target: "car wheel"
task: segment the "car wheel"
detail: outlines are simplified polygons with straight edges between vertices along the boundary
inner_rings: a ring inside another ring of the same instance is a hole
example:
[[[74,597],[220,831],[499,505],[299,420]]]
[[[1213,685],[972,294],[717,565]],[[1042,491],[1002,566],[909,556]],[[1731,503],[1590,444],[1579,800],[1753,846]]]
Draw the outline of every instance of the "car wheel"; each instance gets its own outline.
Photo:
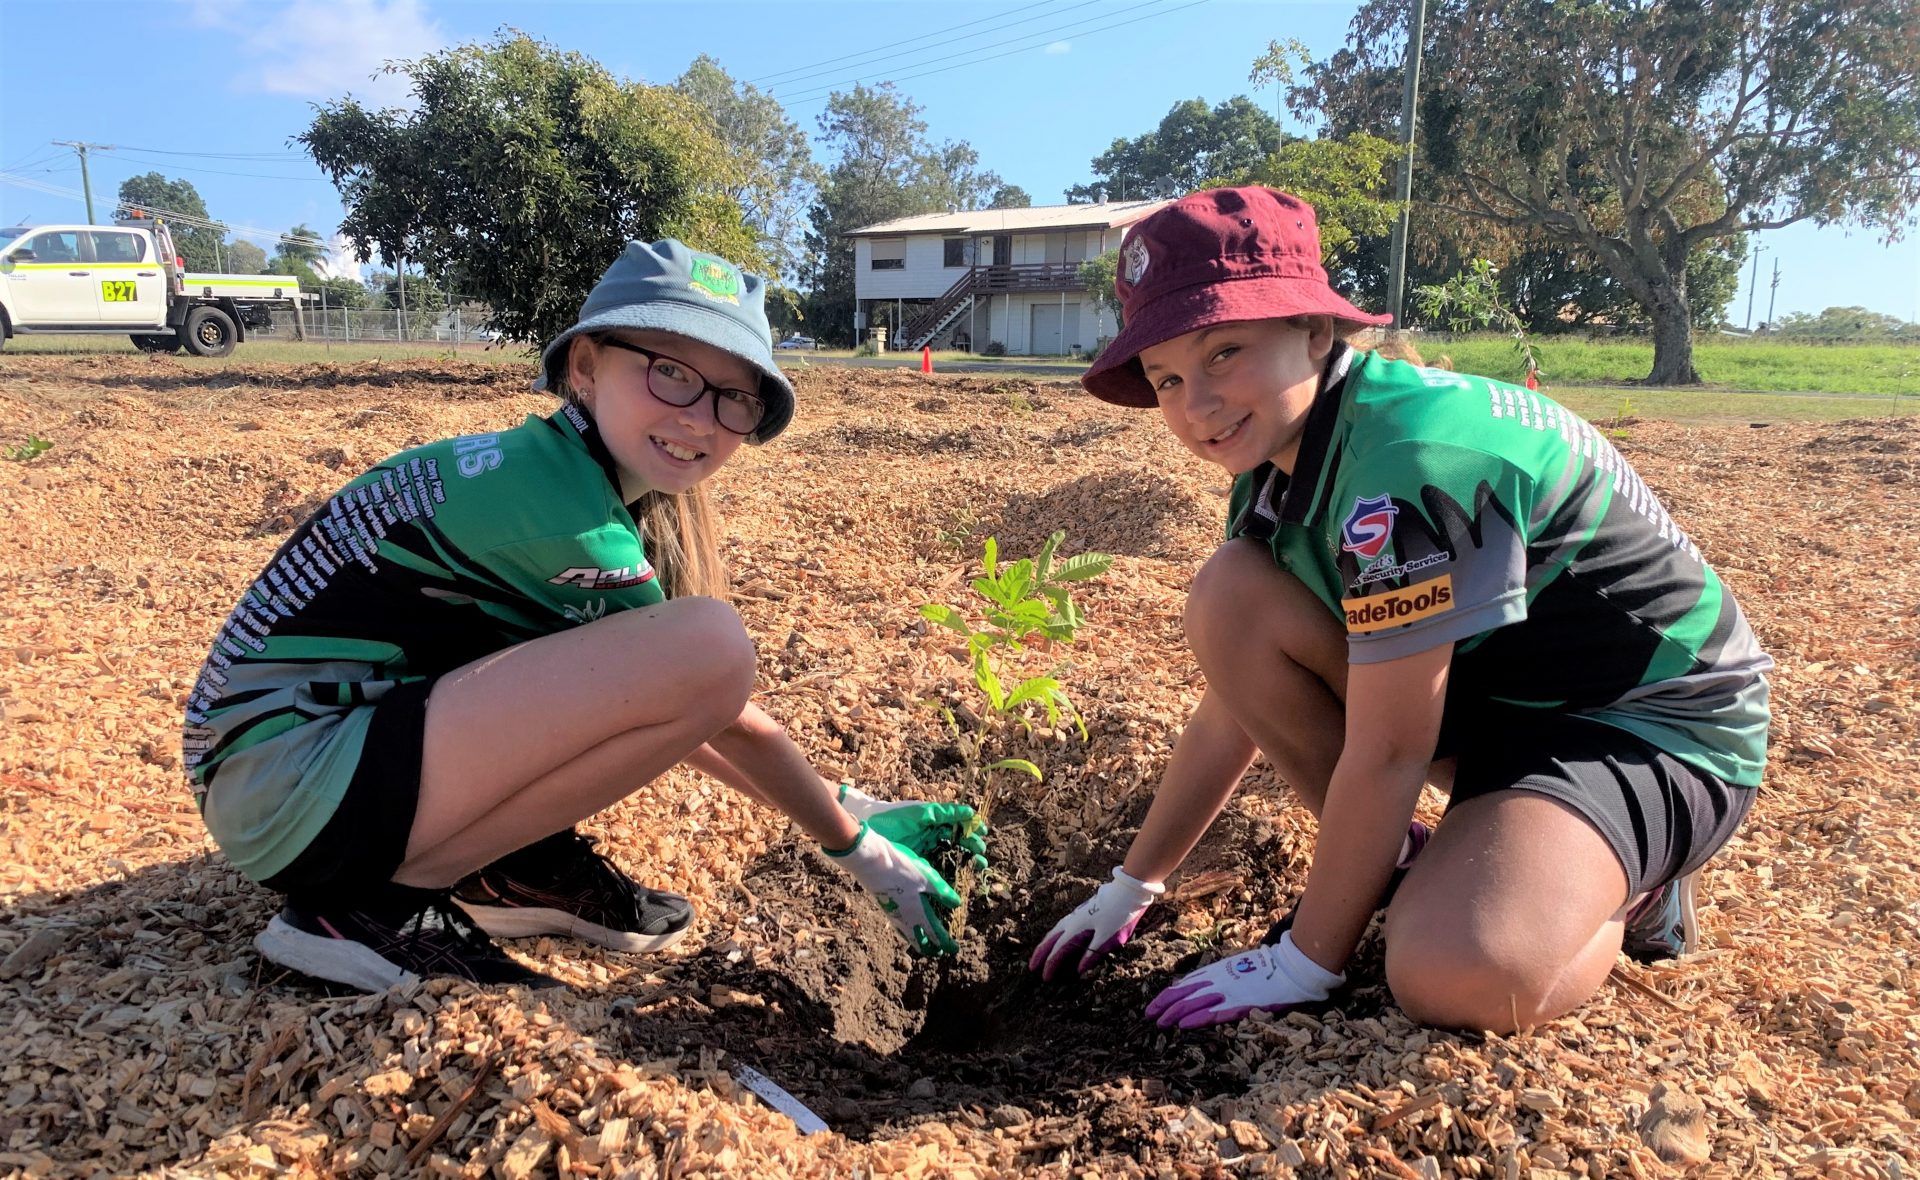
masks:
[[[192,310],[186,318],[182,335],[187,349],[195,355],[207,357],[223,357],[232,353],[237,343],[237,329],[232,318],[217,307],[202,306]]]
[[[143,352],[158,353],[177,353],[183,346],[179,337],[172,334],[134,334],[129,337],[135,346]]]

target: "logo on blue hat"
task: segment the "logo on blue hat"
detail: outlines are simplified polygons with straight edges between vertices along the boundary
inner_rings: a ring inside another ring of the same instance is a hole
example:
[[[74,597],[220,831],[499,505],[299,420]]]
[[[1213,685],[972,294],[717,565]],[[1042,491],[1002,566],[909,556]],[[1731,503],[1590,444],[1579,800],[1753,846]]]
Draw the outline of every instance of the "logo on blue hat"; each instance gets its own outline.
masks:
[[[738,306],[741,287],[739,272],[729,264],[721,260],[704,257],[694,257],[691,266],[691,279],[689,286],[716,301],[729,303]]]

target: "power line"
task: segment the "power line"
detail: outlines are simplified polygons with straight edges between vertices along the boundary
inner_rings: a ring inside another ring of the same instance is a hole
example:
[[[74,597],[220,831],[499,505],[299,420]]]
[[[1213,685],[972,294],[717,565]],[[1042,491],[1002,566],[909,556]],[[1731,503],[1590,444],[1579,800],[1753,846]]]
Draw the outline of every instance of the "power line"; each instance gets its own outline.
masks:
[[[162,164],[170,170],[258,179],[267,179],[329,183],[324,177],[310,176],[292,176],[230,171],[185,165],[159,161],[144,161],[134,157],[128,161],[136,165]],[[123,153],[132,149],[116,149]]]
[[[158,155],[173,155],[209,159],[234,160],[270,160],[281,161],[300,158],[297,153],[280,152],[276,153],[227,153],[193,152],[163,149],[150,149],[136,146],[120,145],[116,150],[139,152]]]
[[[1039,48],[1040,41],[983,57],[975,58],[916,73],[892,76],[885,79],[891,83],[929,76],[983,63]],[[1166,15],[1204,4],[1208,0],[1192,0],[1173,8],[1150,13],[1128,20],[1077,31],[1075,35],[1087,36]],[[784,106],[807,105],[823,101],[836,91],[837,87],[822,87],[809,94],[782,100]],[[1161,2],[1165,0],[1149,0],[1145,3],[1119,10],[1124,13]],[[1025,37],[1043,37],[1060,29],[1050,29]],[[867,79],[851,79],[839,85],[846,85],[848,81],[856,84]]]
[[[1034,41],[1027,48],[1032,48],[1063,32],[1069,35],[1082,32],[1098,32],[1099,28],[1085,29],[1086,24],[1166,2],[1163,0],[1143,0],[1143,2],[1087,18],[1076,18],[1065,23],[1029,33],[1019,34],[1011,39],[958,51],[964,54],[978,53],[1015,41]],[[860,78],[846,79],[837,83],[817,83],[799,95],[781,98],[783,103],[807,103],[845,85],[880,79],[881,75],[869,73]],[[940,47],[935,56],[917,61],[903,62],[892,68],[901,69],[913,69],[939,61],[951,61],[952,55]],[[901,76],[885,77],[885,81],[899,81]],[[900,56],[909,57],[922,51],[916,50]],[[877,67],[883,66],[882,62],[869,63]],[[991,57],[976,60],[992,60]]]
[[[1068,12],[1102,2],[1102,0],[1082,0],[1082,2],[1055,12],[1035,15],[960,37],[936,46],[926,46],[893,54],[881,54],[876,51],[874,56],[869,60],[835,68],[814,70],[785,79],[769,88],[770,92],[780,86],[791,86],[805,80],[835,73],[847,68],[857,68],[880,67],[894,59],[908,57],[925,52],[932,52],[950,55],[956,43],[988,36],[1006,29],[1040,20],[1062,15]],[[982,46],[971,50],[958,50],[958,52],[974,52]],[[908,43],[903,41],[894,43],[898,45]],[[911,65],[928,64],[923,61]],[[847,55],[851,57],[859,57],[864,55]],[[909,68],[904,65],[898,68]]]
[[[787,75],[875,53],[898,46],[909,44],[998,19],[997,14],[883,45],[874,48],[791,68],[748,80],[748,85],[759,85]],[[1041,8],[1058,0],[1042,0]],[[797,80],[788,77],[787,81]]]
[[[211,219],[137,202],[123,202],[125,207],[142,211],[191,228],[215,230],[257,240],[266,239],[276,243],[318,244],[324,247],[324,239],[298,237],[279,231],[215,221]],[[80,199],[84,196],[80,191],[0,172],[0,183],[72,199]]]

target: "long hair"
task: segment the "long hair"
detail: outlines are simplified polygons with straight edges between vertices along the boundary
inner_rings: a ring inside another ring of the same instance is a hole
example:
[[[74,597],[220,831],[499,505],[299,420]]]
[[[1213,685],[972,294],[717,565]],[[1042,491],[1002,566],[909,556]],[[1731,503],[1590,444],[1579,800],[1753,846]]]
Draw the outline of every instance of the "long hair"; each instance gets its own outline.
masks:
[[[706,596],[726,600],[730,595],[730,579],[719,549],[720,522],[704,484],[697,484],[684,493],[649,491],[632,507],[648,557],[667,597]],[[554,384],[563,399],[590,413],[590,409],[562,373]]]
[[[684,493],[675,494],[655,491],[646,493],[636,507],[636,516],[650,561],[655,565],[668,598],[696,595],[727,599],[730,593],[730,579],[719,549],[719,520],[704,484],[697,484]]]

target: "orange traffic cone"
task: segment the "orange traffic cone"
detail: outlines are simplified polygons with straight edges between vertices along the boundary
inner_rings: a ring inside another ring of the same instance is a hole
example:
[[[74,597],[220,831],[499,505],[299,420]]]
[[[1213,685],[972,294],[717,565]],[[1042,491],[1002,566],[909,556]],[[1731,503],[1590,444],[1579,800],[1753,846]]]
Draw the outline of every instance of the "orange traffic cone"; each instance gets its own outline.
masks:
[[[931,351],[930,346],[923,346],[923,352],[920,371],[924,374],[930,374],[934,372],[931,356]]]

